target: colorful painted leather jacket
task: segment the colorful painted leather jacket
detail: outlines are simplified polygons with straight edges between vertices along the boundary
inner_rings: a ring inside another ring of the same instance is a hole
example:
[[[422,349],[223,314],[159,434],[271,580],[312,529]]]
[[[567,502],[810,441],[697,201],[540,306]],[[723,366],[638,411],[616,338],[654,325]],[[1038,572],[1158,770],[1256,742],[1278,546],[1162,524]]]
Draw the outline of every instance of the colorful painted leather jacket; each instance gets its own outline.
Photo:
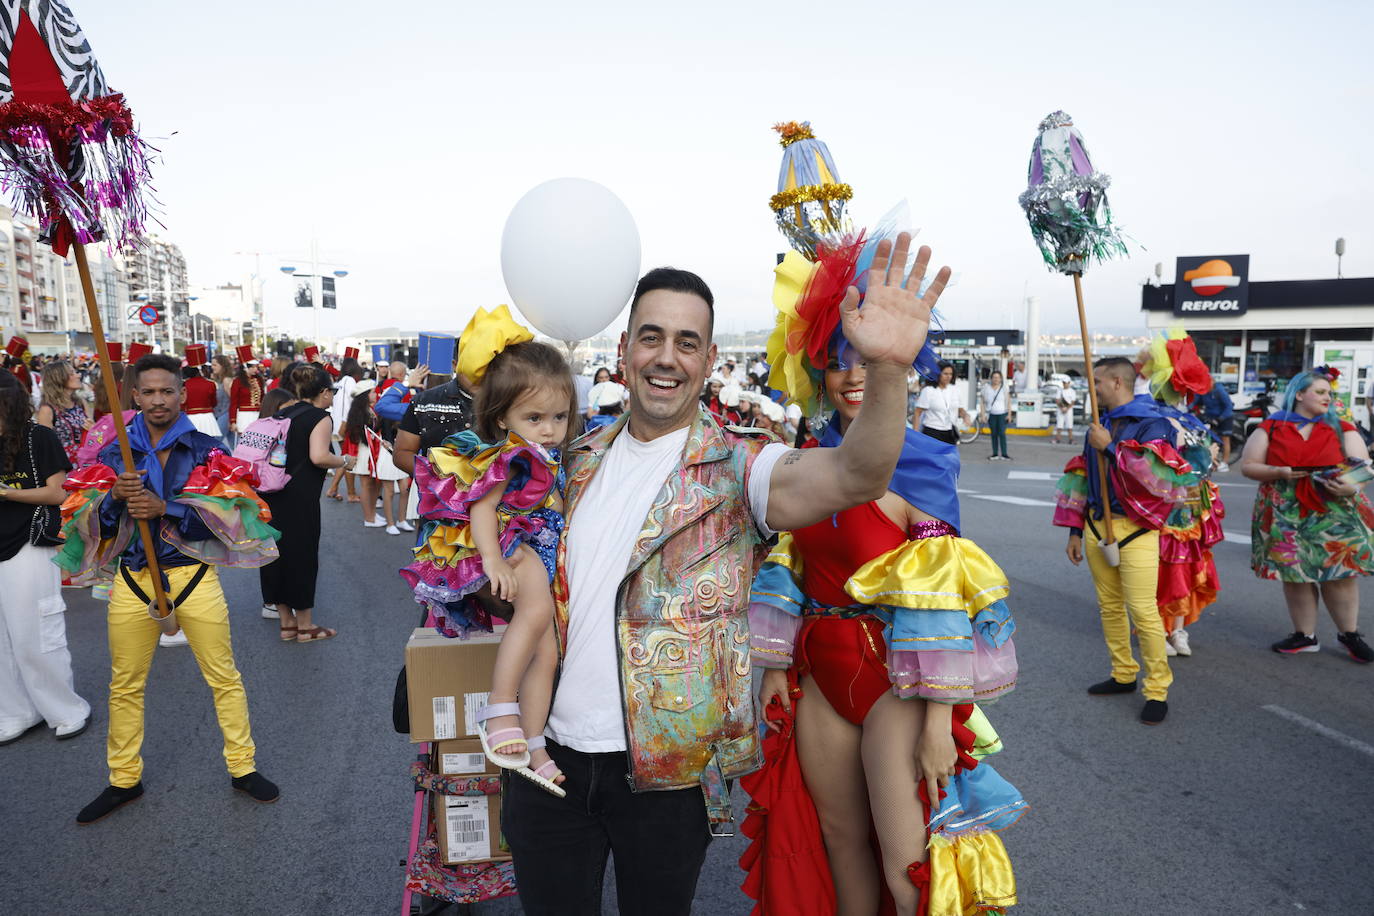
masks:
[[[618,590],[616,621],[622,704],[627,726],[630,779],[636,792],[703,786],[713,830],[731,820],[724,782],[755,770],[762,764],[751,691],[748,603],[750,586],[766,547],[749,511],[746,481],[751,465],[770,438],[766,433],[723,430],[701,409],[688,434],[680,470],[670,475],[651,507]],[[624,418],[577,441],[565,452],[567,531],[579,524],[577,506],[609,446],[627,425]],[[565,536],[562,541],[554,592],[560,655],[565,647],[569,616]],[[596,524],[594,516],[580,523]]]

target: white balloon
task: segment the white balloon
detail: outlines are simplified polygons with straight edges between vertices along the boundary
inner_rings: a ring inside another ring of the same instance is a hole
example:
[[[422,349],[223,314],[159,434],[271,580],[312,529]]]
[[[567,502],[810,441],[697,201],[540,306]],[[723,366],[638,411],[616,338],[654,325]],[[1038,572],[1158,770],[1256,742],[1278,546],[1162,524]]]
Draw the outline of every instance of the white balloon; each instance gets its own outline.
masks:
[[[641,250],[638,231],[629,210],[615,194],[598,183],[578,178],[560,178],[535,186],[516,203],[507,220],[502,235],[501,262],[506,287],[516,307],[535,328],[556,340],[571,341],[584,340],[606,329],[630,299],[639,275]]]

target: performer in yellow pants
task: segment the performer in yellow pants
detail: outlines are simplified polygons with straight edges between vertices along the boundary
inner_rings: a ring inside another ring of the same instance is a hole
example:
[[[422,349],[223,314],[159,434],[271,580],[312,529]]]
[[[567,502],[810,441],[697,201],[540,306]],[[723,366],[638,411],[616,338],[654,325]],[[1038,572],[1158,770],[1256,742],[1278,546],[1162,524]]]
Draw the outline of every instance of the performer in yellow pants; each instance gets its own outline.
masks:
[[[219,440],[198,431],[181,410],[185,397],[178,359],[160,354],[142,357],[124,377],[141,412],[128,424],[128,443],[135,466],[126,469],[120,446],[114,443],[101,450],[98,462],[69,475],[65,487],[70,494],[62,507],[64,545],[55,560],[78,586],[105,579],[116,570],[108,613],[111,672],[107,750],[109,784],[76,818],[78,824],[92,824],[143,795],[144,690],[162,627],[147,615],[155,591],[152,568],[161,569],[175,624],[183,630],[214,700],[232,789],[266,804],[279,798],[279,788],[257,771],[244,686],[233,657],[227,608],[216,567],[256,568],[277,559],[277,531],[270,526],[270,510],[251,487],[256,477],[250,464],[225,455]],[[137,523],[149,526],[153,565]]]
[[[1108,565],[1099,547],[1099,538],[1092,525],[1084,531],[1085,553],[1098,597],[1103,631],[1111,659],[1111,678],[1120,683],[1135,683],[1140,669],[1131,649],[1131,630],[1134,625],[1146,674],[1142,692],[1146,700],[1165,701],[1173,677],[1167,661],[1165,635],[1156,599],[1159,562],[1159,531],[1144,529],[1127,519],[1117,517],[1112,528],[1118,543],[1125,543],[1120,549],[1120,565],[1114,568]]]
[[[1160,562],[1160,531],[1175,511],[1186,505],[1201,477],[1178,451],[1182,428],[1148,395],[1134,396],[1136,370],[1129,360],[1111,356],[1095,363],[1094,381],[1098,402],[1105,410],[1100,421],[1090,424],[1083,454],[1070,460],[1059,483],[1054,524],[1069,529],[1067,557],[1075,566],[1087,558],[1099,602],[1102,626],[1112,665],[1110,678],[1086,688],[1091,696],[1135,693],[1140,669],[1131,651],[1130,634],[1134,624],[1146,673],[1141,723],[1158,726],[1168,715],[1167,691],[1172,679],[1157,599]],[[1100,547],[1109,515],[1120,558],[1119,566],[1110,566]]]
[[[116,577],[109,604],[108,627],[112,667],[109,700],[109,728],[107,752],[111,786],[130,788],[141,780],[143,765],[140,751],[144,735],[144,694],[148,673],[161,630],[147,612],[147,603],[135,595],[121,575]],[[230,776],[237,778],[256,770],[246,696],[232,652],[227,606],[215,569],[210,569],[176,611],[176,619],[185,633],[205,681],[210,688],[224,742],[223,752]],[[166,569],[172,597],[180,594],[199,567],[185,566]],[[154,593],[150,575],[147,568],[131,574],[145,595]]]

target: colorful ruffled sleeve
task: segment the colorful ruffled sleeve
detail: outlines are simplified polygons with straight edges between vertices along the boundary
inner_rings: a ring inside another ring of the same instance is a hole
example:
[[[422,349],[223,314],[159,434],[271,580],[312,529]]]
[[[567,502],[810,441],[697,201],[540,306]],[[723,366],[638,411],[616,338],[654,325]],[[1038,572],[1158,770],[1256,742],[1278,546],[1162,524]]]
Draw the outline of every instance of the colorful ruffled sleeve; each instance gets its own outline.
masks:
[[[558,463],[547,453],[513,434],[503,443],[484,443],[474,433],[465,430],[447,438],[442,445],[432,448],[416,462],[415,483],[420,486],[419,513],[426,520],[468,521],[471,506],[496,487],[504,488],[501,507],[515,513],[530,512],[545,505],[556,486]]]
[[[100,512],[117,478],[116,472],[106,465],[96,463],[69,474],[63,486],[69,494],[61,507],[63,544],[55,558],[56,564],[66,572],[73,584],[81,586],[89,585],[112,573],[115,563],[132,538],[135,526],[127,514],[121,512],[119,521],[112,532],[103,529]]]
[[[1014,689],[1018,669],[1012,636],[1016,625],[1004,599],[1010,594],[1006,576],[991,558],[971,540],[951,535],[917,538],[873,559],[856,571],[845,585],[845,591],[859,603],[873,607],[875,614],[888,623],[888,667],[895,694],[903,698],[918,697],[944,703],[988,702]]]
[[[803,561],[794,549],[791,533],[783,533],[762,563],[751,590],[748,615],[751,635],[751,660],[753,665],[768,668],[786,669],[792,664],[796,640],[802,621],[801,615],[807,600],[799,585]]]
[[[1088,491],[1085,458],[1081,455],[1076,455],[1068,462],[1058,483],[1053,525],[1063,527],[1082,529],[1084,525]]]
[[[1195,494],[1201,480],[1193,468],[1169,443],[1157,438],[1143,443],[1127,438],[1113,446],[1109,461],[1112,483],[1117,497],[1130,520],[1143,527],[1158,530],[1163,527],[1176,507],[1187,502],[1191,491]]]
[[[186,513],[195,515],[213,537],[201,539],[189,538],[181,525],[164,524],[162,537],[183,554],[206,564],[223,567],[255,568],[267,565],[279,557],[276,542],[281,533],[270,525],[271,511],[255,490],[256,474],[248,463],[231,457],[219,450],[212,450],[204,463],[194,468],[182,490],[168,502],[170,516],[174,514],[173,506],[182,507]]]

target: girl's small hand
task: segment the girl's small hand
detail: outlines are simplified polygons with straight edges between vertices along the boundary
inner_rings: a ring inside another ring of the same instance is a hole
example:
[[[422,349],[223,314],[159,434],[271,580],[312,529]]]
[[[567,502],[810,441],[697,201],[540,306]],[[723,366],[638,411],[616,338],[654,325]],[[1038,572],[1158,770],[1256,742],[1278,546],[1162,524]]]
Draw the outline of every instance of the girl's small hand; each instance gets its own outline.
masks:
[[[511,602],[516,599],[518,590],[518,582],[513,568],[503,559],[494,559],[490,562],[484,559],[483,564],[491,583],[491,589],[494,596],[504,601]]]
[[[932,811],[939,807],[939,789],[947,785],[950,777],[954,775],[958,757],[958,751],[951,734],[947,732],[933,734],[923,731],[917,747],[916,760],[918,768],[926,785]]]
[[[776,696],[784,709],[791,713],[791,703],[788,691],[786,670],[781,669],[764,669],[760,694],[760,703],[765,710],[771,702],[772,698]],[[775,731],[779,729],[775,723],[765,720],[768,728]]]

